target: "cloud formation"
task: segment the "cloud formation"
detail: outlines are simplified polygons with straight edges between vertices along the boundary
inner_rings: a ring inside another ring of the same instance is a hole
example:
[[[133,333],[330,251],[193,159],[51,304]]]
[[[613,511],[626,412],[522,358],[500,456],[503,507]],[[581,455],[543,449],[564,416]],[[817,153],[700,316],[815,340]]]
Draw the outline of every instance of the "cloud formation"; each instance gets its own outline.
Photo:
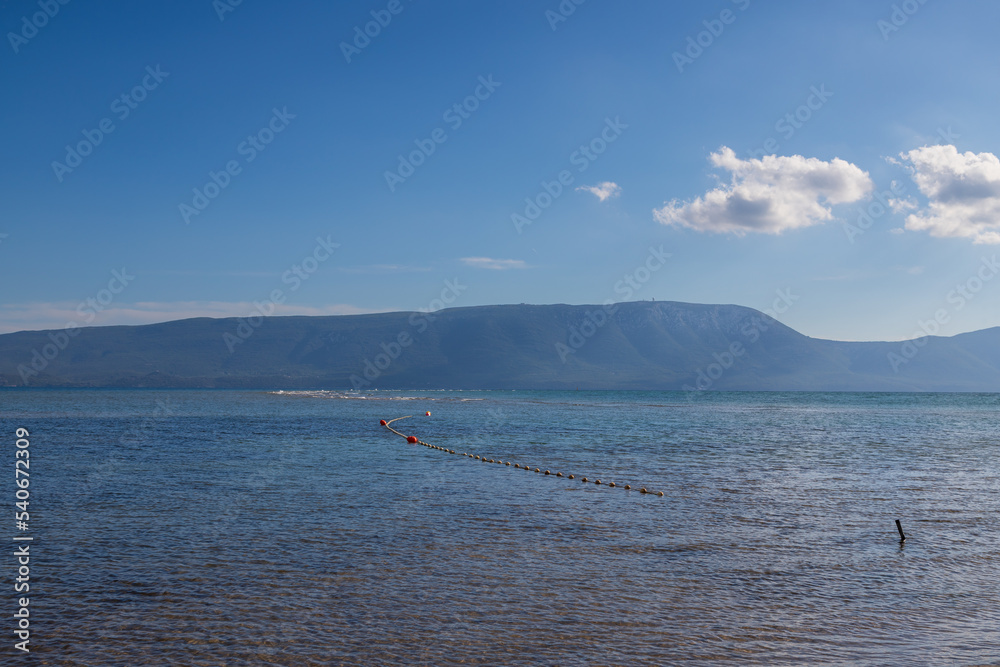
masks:
[[[709,156],[714,166],[731,172],[731,182],[708,192],[702,197],[683,203],[673,200],[660,209],[654,209],[654,215],[661,224],[683,226],[699,231],[744,235],[749,232],[779,234],[787,230],[811,226],[832,218],[831,205],[859,201],[871,192],[873,184],[868,174],[855,165],[838,158],[828,161],[796,155],[790,156],[769,155],[759,159],[740,160],[730,148],[724,146]]]
[[[955,146],[949,144],[922,147],[900,154],[901,164],[907,167],[920,192],[928,199],[927,207],[906,217],[905,229],[913,231],[928,231],[931,236],[972,238],[976,244],[1000,244],[1000,160],[992,153],[959,153]]]
[[[600,183],[595,186],[581,186],[576,188],[577,191],[585,191],[595,195],[602,202],[608,199],[618,197],[621,192],[620,186],[613,182],[606,181]]]
[[[465,265],[477,268],[496,270],[521,269],[527,268],[526,264],[523,260],[505,259],[496,259],[485,257],[467,257],[460,259]]]

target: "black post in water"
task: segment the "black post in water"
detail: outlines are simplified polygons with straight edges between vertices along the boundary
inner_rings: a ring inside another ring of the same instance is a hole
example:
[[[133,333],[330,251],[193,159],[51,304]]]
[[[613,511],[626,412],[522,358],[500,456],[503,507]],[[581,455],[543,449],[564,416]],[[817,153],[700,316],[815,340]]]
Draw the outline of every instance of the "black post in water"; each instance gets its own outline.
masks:
[[[906,537],[902,530],[900,520],[896,519],[895,522],[898,531],[900,536],[900,542],[905,541]]]

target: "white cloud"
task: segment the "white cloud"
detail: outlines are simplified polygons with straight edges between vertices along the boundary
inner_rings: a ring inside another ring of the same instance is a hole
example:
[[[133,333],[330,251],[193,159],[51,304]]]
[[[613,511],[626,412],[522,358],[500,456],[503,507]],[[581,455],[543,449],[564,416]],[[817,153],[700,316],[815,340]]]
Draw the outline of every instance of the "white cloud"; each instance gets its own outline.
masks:
[[[576,188],[577,191],[585,191],[594,194],[602,202],[608,199],[618,197],[621,192],[620,186],[613,182],[606,181],[600,183],[595,186],[581,186]]]
[[[129,304],[110,304],[99,313],[85,303],[61,302],[41,302],[0,305],[0,311],[3,315],[0,325],[0,334],[26,330],[61,329],[74,322],[77,326],[140,325],[199,317],[221,318],[234,317],[244,317],[258,313],[257,305],[251,302],[189,301],[185,302],[140,302]],[[286,304],[274,304],[274,316],[299,315],[337,315],[381,312],[343,304],[316,306]]]
[[[858,201],[870,193],[874,186],[868,174],[855,165],[838,158],[828,161],[796,155],[790,156],[769,155],[759,159],[740,160],[730,148],[724,146],[709,157],[713,165],[731,172],[731,183],[719,187],[692,201],[683,203],[673,200],[654,212],[656,219],[664,225],[679,225],[699,231],[744,235],[749,232],[779,234],[786,230],[807,227],[832,218],[831,205]]]
[[[521,269],[527,268],[526,264],[523,260],[505,259],[496,259],[485,257],[467,257],[460,259],[465,265],[477,268],[496,270]]]
[[[911,198],[889,198],[888,202],[893,212],[898,213],[919,208],[917,202]]]
[[[928,231],[931,236],[972,238],[976,244],[1000,244],[1000,160],[992,153],[959,153],[954,145],[924,146],[899,155],[921,193],[928,198],[928,207],[906,217],[905,229],[913,231]]]

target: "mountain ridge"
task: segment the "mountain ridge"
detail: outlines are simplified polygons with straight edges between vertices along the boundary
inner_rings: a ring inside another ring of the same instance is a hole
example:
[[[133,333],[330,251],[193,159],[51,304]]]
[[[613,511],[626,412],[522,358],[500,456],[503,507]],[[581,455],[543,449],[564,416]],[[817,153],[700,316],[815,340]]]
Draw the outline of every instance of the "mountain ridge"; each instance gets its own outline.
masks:
[[[392,389],[628,389],[864,391],[1000,391],[1000,327],[946,337],[934,336],[908,342],[846,342],[807,337],[759,311],[742,306],[641,301],[604,305],[499,305],[452,308],[431,312],[403,312],[329,316],[275,316],[264,318],[195,318],[148,325],[91,327],[74,330],[26,331],[0,335],[0,385],[46,387],[140,387]]]

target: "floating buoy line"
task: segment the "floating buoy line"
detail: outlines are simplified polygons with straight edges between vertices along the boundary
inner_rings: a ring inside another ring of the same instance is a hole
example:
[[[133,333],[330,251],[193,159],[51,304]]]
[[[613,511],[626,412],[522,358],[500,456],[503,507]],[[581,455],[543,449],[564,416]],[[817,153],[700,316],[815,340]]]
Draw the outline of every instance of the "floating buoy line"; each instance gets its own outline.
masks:
[[[379,423],[393,433],[405,439],[409,444],[418,444],[428,448],[455,455],[459,455],[483,462],[498,464],[544,475],[565,478],[572,480],[578,479],[574,474],[565,474],[561,472],[553,472],[548,469],[543,470],[539,467],[532,467],[527,465],[465,452],[461,452],[425,442],[415,436],[402,433],[390,425],[394,422],[413,417],[410,415],[389,420],[381,419]],[[619,486],[614,481],[604,484],[600,478],[591,479],[587,477],[579,477],[580,481],[584,483],[593,483],[599,486],[603,485],[609,488],[620,488],[624,490],[634,490],[632,486],[628,484]],[[653,492],[644,487],[636,489],[640,494],[650,494],[660,497],[665,496],[662,491]]]

